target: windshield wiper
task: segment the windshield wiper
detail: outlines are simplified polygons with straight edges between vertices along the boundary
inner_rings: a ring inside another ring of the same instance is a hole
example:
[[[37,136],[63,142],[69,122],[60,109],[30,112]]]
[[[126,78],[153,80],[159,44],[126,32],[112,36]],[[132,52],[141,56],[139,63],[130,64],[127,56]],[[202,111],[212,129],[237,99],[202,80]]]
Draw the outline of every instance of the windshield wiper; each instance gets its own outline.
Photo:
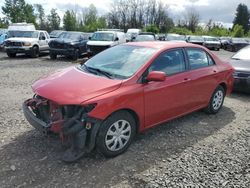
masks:
[[[233,60],[242,60],[238,58],[234,58],[232,57]]]
[[[87,65],[83,64],[85,68],[88,72],[94,73],[101,74],[111,79],[113,78],[113,75],[110,73],[100,69],[86,66]]]

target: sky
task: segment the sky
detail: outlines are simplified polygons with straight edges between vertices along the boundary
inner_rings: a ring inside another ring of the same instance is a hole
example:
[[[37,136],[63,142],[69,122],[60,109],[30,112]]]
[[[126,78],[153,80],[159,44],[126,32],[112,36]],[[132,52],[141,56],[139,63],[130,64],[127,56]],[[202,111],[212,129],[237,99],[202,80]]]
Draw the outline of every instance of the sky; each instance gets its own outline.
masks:
[[[228,24],[232,23],[234,18],[237,6],[239,3],[243,3],[247,5],[250,10],[250,0],[162,0],[162,2],[168,6],[169,15],[176,21],[183,18],[187,9],[191,7],[195,8],[198,12],[200,16],[200,22],[207,23],[209,19],[212,19],[213,21],[226,23]],[[56,0],[26,0],[27,3],[31,4],[35,4],[37,3],[42,4],[48,15],[51,8],[56,8],[60,16],[62,17],[65,11],[69,9],[81,11],[80,10],[85,7],[88,7],[91,3],[95,5],[100,15],[107,13],[109,10],[110,5],[114,0]],[[0,6],[4,6],[4,0],[0,0]],[[0,17],[4,16],[0,12]]]

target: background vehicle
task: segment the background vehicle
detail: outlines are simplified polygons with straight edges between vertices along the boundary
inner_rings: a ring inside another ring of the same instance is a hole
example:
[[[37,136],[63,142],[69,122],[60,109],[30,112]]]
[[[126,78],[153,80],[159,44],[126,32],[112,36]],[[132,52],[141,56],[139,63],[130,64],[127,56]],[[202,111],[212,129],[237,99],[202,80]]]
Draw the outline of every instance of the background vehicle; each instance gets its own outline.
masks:
[[[6,40],[8,36],[7,33],[7,29],[0,29],[0,49],[3,49],[4,47],[5,40]]]
[[[246,46],[238,52],[233,56],[232,57],[230,61],[231,65],[234,67],[235,71],[233,75],[234,75],[235,82],[234,83],[234,90],[238,91],[242,91],[250,93],[250,46]]]
[[[169,41],[184,42],[186,42],[186,37],[184,35],[174,34],[169,33],[169,34],[166,35],[166,39],[164,40]]]
[[[70,57],[74,60],[77,60],[82,54],[87,53],[87,42],[90,35],[91,34],[80,32],[62,32],[59,36],[58,38],[51,40],[49,44],[50,50],[50,58],[52,59],[56,59],[57,57],[57,55],[64,55]]]
[[[89,56],[95,55],[106,49],[110,47],[117,46],[115,45],[121,44],[126,42],[126,38],[125,33],[118,30],[114,30],[110,29],[112,30],[107,30],[97,31],[92,35],[87,43],[87,48]]]
[[[85,151],[91,151],[95,146],[107,157],[117,156],[128,148],[137,132],[140,132],[161,123],[203,108],[209,113],[215,114],[221,109],[225,95],[230,93],[233,85],[233,69],[230,64],[222,63],[217,57],[204,47],[186,43],[144,42],[135,42],[116,46],[108,49],[90,59],[82,65],[75,67],[70,67],[43,78],[35,82],[32,87],[35,93],[34,97],[25,101],[23,105],[23,110],[28,122],[39,130],[44,133],[54,132],[60,134],[62,138],[70,138],[70,147],[64,154],[64,161],[73,161],[81,157]]]
[[[203,45],[209,49],[218,50],[216,51],[220,50],[221,44],[218,38],[209,36],[203,36],[204,40],[204,41]]]
[[[220,37],[221,48],[224,49],[226,49],[227,44],[228,45],[231,38],[232,37]]]
[[[188,36],[186,40],[187,40],[188,43],[198,44],[199,45],[203,45],[204,44],[204,40],[202,36]]]
[[[134,37],[135,39],[140,32],[141,34],[141,29],[128,29],[126,33],[126,42],[129,42],[133,40]]]
[[[156,37],[154,33],[148,32],[144,32],[140,33],[136,38],[133,38],[133,41],[139,42],[142,41],[156,41]]]
[[[240,49],[245,47],[246,46],[250,44],[243,38],[232,38],[228,41],[230,42],[225,45],[225,49],[230,51],[235,52],[239,51]]]
[[[53,31],[49,33],[51,39],[52,38],[58,38],[60,34],[64,32],[63,30],[53,30]]]
[[[5,48],[6,52],[9,57],[15,57],[17,53],[24,53],[34,58],[39,56],[40,52],[49,50],[49,48],[48,44],[50,39],[49,34],[45,31],[36,30],[34,31],[24,30],[26,31],[16,30],[11,30],[9,31],[8,32],[8,37],[9,37],[5,42]]]

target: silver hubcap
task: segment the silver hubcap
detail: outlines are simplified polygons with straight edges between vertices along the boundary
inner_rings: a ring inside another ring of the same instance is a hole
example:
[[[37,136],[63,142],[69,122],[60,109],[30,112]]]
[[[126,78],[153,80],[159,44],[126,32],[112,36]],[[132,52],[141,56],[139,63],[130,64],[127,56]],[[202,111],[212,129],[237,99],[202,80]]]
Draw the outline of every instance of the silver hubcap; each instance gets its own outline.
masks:
[[[106,147],[111,151],[116,151],[120,150],[126,145],[130,138],[131,134],[131,126],[129,122],[125,120],[118,120],[110,126],[109,130],[107,132],[105,140]]]
[[[213,106],[214,110],[217,110],[221,107],[224,95],[222,91],[220,90],[218,90],[215,94],[213,98]]]

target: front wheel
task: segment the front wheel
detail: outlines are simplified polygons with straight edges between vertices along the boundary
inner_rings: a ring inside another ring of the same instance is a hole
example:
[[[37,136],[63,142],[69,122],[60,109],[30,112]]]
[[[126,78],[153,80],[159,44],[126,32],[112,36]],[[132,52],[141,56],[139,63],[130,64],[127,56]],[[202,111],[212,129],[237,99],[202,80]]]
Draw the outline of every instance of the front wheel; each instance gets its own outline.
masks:
[[[50,59],[55,60],[57,58],[57,54],[49,52],[51,53],[48,55],[50,55]]]
[[[135,120],[131,114],[129,112],[125,111],[121,111],[112,115],[105,120],[102,124],[97,139],[97,146],[98,148],[104,156],[109,157],[113,157],[118,155],[124,152],[128,148],[132,141],[136,133],[136,124]]]
[[[74,55],[73,53],[72,58],[74,61],[78,59],[80,55],[80,53],[79,49],[75,49],[74,51]]]
[[[39,57],[39,50],[38,46],[34,46],[33,48],[32,46],[31,52],[31,56],[32,58],[36,58]]]
[[[225,96],[225,91],[224,89],[220,84],[215,90],[210,100],[209,104],[205,110],[207,113],[212,114],[216,114],[221,108],[223,104]]]
[[[7,51],[7,53],[8,57],[12,58],[16,57],[16,53]]]

